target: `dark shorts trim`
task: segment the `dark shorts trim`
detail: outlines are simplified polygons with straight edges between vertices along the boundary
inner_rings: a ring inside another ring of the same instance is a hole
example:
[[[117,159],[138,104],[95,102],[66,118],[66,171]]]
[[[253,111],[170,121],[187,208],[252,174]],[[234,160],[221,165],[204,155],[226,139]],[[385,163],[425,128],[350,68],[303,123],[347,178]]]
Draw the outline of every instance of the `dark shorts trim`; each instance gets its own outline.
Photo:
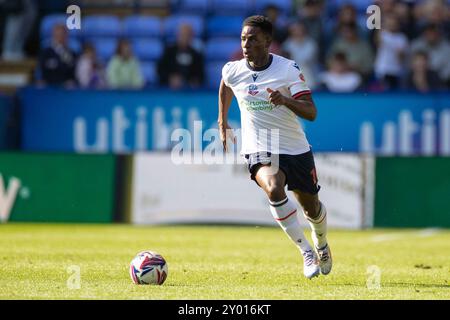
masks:
[[[318,182],[312,149],[306,153],[295,155],[279,154],[281,155],[273,155],[268,152],[261,152],[245,155],[246,160],[251,179],[255,181],[258,184],[255,177],[258,170],[263,166],[276,166],[278,163],[278,168],[285,174],[288,190],[299,190],[302,192],[312,194],[317,194],[320,189]],[[278,156],[278,159],[274,158]]]

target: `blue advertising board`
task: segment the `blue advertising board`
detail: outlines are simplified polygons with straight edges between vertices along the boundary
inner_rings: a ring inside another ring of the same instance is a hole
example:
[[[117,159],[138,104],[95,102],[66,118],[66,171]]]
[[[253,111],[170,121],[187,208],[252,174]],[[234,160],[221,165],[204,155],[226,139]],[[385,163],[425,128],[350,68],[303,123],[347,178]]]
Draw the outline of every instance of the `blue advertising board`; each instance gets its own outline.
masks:
[[[98,152],[127,153],[146,150],[170,150],[175,140],[173,134],[175,129],[182,129],[194,134],[199,133],[203,149],[207,144],[203,135],[208,129],[217,127],[218,100],[216,92],[124,91],[89,91],[27,88],[20,92],[22,115],[22,149],[33,151]],[[385,155],[450,155],[450,93],[426,94],[409,93],[341,94],[317,93],[313,95],[318,109],[318,116],[315,122],[301,121],[309,141],[315,151],[334,152],[364,152]],[[234,128],[240,127],[240,117],[236,101],[233,101],[229,115],[230,125]]]

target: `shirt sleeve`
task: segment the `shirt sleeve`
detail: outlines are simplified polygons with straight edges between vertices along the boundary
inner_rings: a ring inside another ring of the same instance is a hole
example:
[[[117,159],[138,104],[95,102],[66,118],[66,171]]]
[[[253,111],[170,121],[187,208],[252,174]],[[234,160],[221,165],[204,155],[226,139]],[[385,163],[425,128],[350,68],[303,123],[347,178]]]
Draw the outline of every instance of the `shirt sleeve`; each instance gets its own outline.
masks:
[[[230,76],[231,62],[226,63],[222,69],[222,78],[226,86],[231,87],[230,82]]]
[[[301,96],[307,94],[311,94],[311,89],[306,85],[306,80],[301,69],[297,63],[293,62],[289,65],[287,74],[288,86],[290,92],[292,97],[296,99]]]

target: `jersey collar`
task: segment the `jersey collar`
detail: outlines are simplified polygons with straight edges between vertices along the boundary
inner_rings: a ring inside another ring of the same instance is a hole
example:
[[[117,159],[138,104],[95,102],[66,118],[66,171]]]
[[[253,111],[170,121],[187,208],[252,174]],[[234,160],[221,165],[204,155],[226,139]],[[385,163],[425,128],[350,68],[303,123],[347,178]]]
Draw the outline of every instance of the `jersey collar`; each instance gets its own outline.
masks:
[[[246,64],[249,69],[253,71],[262,71],[267,69],[271,66],[273,59],[273,55],[271,54],[269,54],[269,62],[264,66],[255,68],[251,66],[250,65],[246,59]]]

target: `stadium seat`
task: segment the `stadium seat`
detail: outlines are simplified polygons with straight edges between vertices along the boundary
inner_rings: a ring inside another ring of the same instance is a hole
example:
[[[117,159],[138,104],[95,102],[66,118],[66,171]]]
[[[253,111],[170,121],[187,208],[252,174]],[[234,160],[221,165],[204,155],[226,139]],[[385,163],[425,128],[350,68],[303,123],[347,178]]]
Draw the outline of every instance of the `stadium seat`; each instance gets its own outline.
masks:
[[[132,40],[132,46],[134,54],[141,60],[158,60],[162,54],[164,49],[163,44],[161,40],[155,38],[151,39],[145,38],[141,38]]]
[[[209,4],[210,0],[175,0],[172,4],[173,12],[182,12],[184,13],[205,15],[208,13],[209,9]]]
[[[232,14],[246,15],[253,10],[253,0],[211,0],[211,12],[216,15],[234,15]]]
[[[212,16],[207,22],[207,29],[206,29],[208,37],[216,37],[227,36],[231,37],[235,36],[239,38],[241,31],[243,22],[245,18],[241,16]]]
[[[359,13],[365,13],[368,7],[373,4],[374,1],[372,0],[334,0],[335,6],[338,8],[344,5],[345,4],[352,4],[356,8]]]
[[[371,30],[367,28],[367,17],[365,13],[359,13],[357,19],[357,24],[359,28],[361,35],[361,36],[367,40],[369,39],[369,37]]]
[[[206,45],[205,50],[205,56],[207,61],[229,61],[234,52],[240,49],[240,39],[215,38],[209,40]]]
[[[115,16],[104,15],[86,16],[82,21],[82,29],[84,37],[118,37],[122,36],[122,24],[120,19]]]
[[[82,51],[82,45],[80,41],[76,38],[72,38],[72,37],[68,39],[68,45],[71,50],[76,54],[80,54]],[[46,38],[41,41],[41,49],[44,49],[50,46],[51,44],[51,38]]]
[[[154,85],[158,84],[158,76],[157,72],[156,63],[152,62],[142,62],[140,63],[141,69],[141,71],[144,77],[145,81],[147,85]]]
[[[162,37],[162,23],[159,17],[151,16],[131,16],[124,19],[123,24],[123,35],[129,38],[136,37]]]
[[[91,8],[95,9],[116,8],[124,8],[128,7],[131,8],[135,6],[135,0],[117,0],[113,1],[109,0],[78,0],[80,7],[83,8],[91,9]]]
[[[215,61],[213,62],[208,62],[206,65],[206,79],[207,83],[206,84],[208,88],[213,89],[218,89],[219,87],[222,75],[222,70],[223,66],[228,62],[226,61]]]
[[[145,9],[160,10],[164,10],[164,11],[168,9],[170,5],[171,0],[135,0],[135,4],[140,10]]]
[[[89,38],[85,41],[91,43],[95,48],[97,52],[99,59],[106,64],[115,53],[117,46],[118,40],[115,38]]]
[[[356,9],[359,14],[365,14],[368,7],[373,4],[373,0],[330,0],[326,2],[326,12],[328,17],[335,19],[339,11],[340,7],[341,7],[345,4],[352,4]]]
[[[172,38],[176,37],[177,32],[180,25],[186,23],[191,25],[193,29],[195,37],[202,37],[204,30],[204,22],[203,17],[195,15],[173,15],[166,18],[164,22],[164,33],[167,38]]]
[[[282,14],[286,15],[290,15],[291,12],[293,7],[292,4],[292,0],[257,0],[256,2],[255,0],[256,7],[255,9],[258,14],[259,12],[259,14],[263,12],[265,7],[269,5],[273,5],[277,6],[280,10]]]
[[[61,24],[66,25],[67,15],[55,14],[51,15],[50,15],[43,17],[43,18],[40,25],[40,38],[43,39],[51,38],[53,26],[57,24]],[[76,29],[72,30],[68,30],[70,37],[78,37],[81,35],[81,31]]]

